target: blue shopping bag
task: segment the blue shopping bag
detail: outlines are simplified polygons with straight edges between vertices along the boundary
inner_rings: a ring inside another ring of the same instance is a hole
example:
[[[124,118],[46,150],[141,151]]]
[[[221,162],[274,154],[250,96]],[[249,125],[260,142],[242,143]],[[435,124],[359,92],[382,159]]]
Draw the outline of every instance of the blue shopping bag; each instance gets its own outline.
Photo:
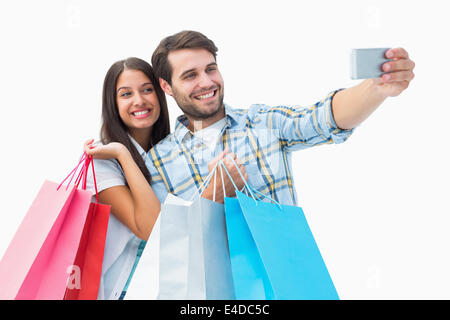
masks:
[[[237,300],[272,300],[274,297],[273,290],[257,248],[242,212],[238,199],[232,198],[225,198],[225,207],[226,223],[233,281],[235,289],[235,296]]]
[[[302,208],[294,206],[282,205],[269,198],[273,203],[256,200],[256,193],[266,197],[250,186],[246,185],[250,197],[236,190],[237,199],[229,198],[225,199],[226,222],[234,286],[237,299],[262,299],[335,300],[340,299],[308,224]]]

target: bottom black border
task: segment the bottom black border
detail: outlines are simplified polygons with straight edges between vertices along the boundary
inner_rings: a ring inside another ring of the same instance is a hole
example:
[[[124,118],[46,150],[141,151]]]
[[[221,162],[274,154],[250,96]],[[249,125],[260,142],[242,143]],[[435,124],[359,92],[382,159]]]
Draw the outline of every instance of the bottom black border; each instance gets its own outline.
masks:
[[[386,318],[399,315],[402,319],[409,314],[416,316],[423,310],[428,319],[434,312],[447,315],[450,305],[450,300],[350,300],[328,301],[297,301],[293,300],[251,301],[222,300],[214,301],[209,300],[205,301],[191,300],[187,301],[155,300],[150,301],[125,300],[121,301],[0,301],[0,306],[4,315],[10,307],[15,317],[20,316],[22,312],[36,311],[40,314],[39,309],[45,312],[45,315],[66,316],[74,316],[78,318],[84,315],[90,318],[95,314],[100,314],[102,319],[109,314],[115,319],[124,312],[129,320],[133,317],[176,320],[189,319],[220,319],[235,320],[258,319],[297,319],[315,317],[330,314],[334,316],[340,314],[354,317],[360,319],[364,319],[375,316]]]

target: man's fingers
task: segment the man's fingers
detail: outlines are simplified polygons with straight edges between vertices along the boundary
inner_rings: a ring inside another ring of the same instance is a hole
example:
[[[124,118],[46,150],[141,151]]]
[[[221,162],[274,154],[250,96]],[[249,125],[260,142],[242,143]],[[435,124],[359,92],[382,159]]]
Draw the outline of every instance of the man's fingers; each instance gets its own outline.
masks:
[[[242,174],[245,174],[246,173],[245,166],[241,164],[241,165],[238,166],[239,169]]]
[[[383,64],[383,71],[387,72],[400,71],[406,71],[413,70],[415,66],[415,64],[412,60],[408,59],[401,59],[399,60],[387,62]]]
[[[210,172],[213,169],[217,162],[225,158],[225,156],[229,151],[228,147],[226,147],[225,150],[220,153],[215,157],[208,163],[208,168]]]
[[[394,72],[386,74],[385,73],[382,77],[383,81],[388,82],[393,82],[410,81],[414,78],[415,74],[411,71],[397,71],[399,72]]]
[[[217,156],[211,161],[216,162],[224,158],[226,154],[226,151],[223,151],[217,155]]]
[[[237,158],[237,155],[234,153],[230,153],[228,156],[232,158],[234,160],[238,159]]]
[[[391,59],[408,59],[409,57],[408,53],[405,49],[401,48],[394,48],[387,50],[385,54],[386,58]]]

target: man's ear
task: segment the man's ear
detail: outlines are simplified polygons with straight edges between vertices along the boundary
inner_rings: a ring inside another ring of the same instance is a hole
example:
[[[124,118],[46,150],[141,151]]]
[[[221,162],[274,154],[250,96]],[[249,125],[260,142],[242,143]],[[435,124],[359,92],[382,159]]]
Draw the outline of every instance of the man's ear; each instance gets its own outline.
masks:
[[[167,94],[171,96],[173,96],[172,90],[171,86],[167,81],[160,77],[159,79],[159,83],[163,91]]]

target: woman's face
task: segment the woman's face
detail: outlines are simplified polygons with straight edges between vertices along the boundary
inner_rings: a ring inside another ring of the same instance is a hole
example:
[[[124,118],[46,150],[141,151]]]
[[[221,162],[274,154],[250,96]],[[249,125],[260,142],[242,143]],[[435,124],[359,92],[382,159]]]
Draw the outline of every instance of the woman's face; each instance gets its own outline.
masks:
[[[117,81],[116,90],[116,98],[119,114],[122,120],[128,128],[131,133],[144,130],[146,131],[150,131],[154,123],[158,120],[160,113],[160,105],[153,85],[147,76],[142,71],[126,69],[122,72]]]

